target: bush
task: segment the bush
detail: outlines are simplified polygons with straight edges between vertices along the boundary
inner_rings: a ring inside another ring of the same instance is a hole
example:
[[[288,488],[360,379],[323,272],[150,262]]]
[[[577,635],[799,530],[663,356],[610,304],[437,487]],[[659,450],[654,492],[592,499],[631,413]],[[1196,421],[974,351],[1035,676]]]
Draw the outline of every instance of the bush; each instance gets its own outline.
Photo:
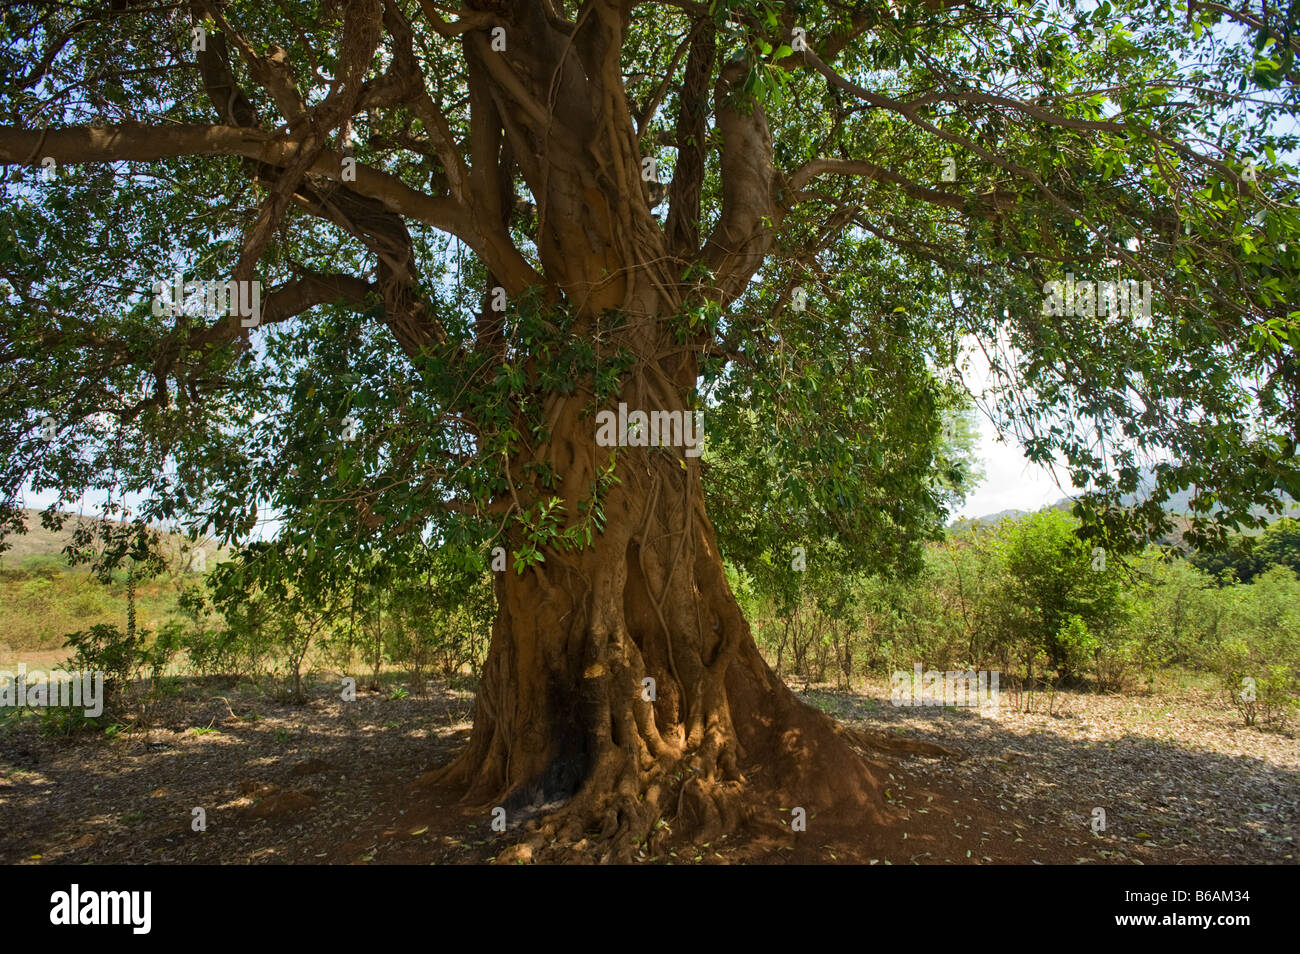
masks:
[[[405,581],[394,587],[390,596],[392,629],[387,636],[391,660],[409,666],[417,691],[423,691],[424,672],[431,667],[446,679],[454,678],[466,668],[476,675],[487,652],[495,608],[495,601],[489,579],[480,573],[453,573],[443,567],[431,586],[421,581]]]
[[[998,545],[1006,565],[1006,575],[1001,584],[997,605],[1017,617],[1011,627],[1000,627],[1015,644],[1015,653],[1028,664],[1040,651],[1046,655],[1049,664],[1063,680],[1075,677],[1087,664],[1082,645],[1077,643],[1084,630],[1093,633],[1109,633],[1124,624],[1121,569],[1113,558],[1109,561],[1078,536],[1079,521],[1061,511],[1047,510],[999,526]],[[1085,625],[1083,631],[1071,620],[1076,617]]]
[[[199,588],[191,586],[182,590],[178,598],[178,608],[183,619],[171,622],[164,628],[168,633],[169,644],[184,654],[188,670],[203,678],[225,675],[237,678],[242,672],[242,654],[238,631],[213,625],[215,620],[204,594]]]
[[[1093,664],[1097,653],[1101,651],[1101,644],[1097,637],[1091,632],[1086,621],[1079,614],[1071,614],[1063,620],[1054,640],[1059,668],[1063,671],[1076,673],[1084,670]]]
[[[1222,595],[1229,603],[1224,622],[1227,633],[1214,655],[1215,668],[1236,709],[1247,726],[1260,725],[1279,730],[1284,728],[1289,717],[1300,705],[1300,581],[1288,567],[1277,566],[1257,576],[1252,584],[1239,584],[1223,589]]]
[[[115,624],[98,624],[85,631],[70,632],[64,638],[67,645],[74,650],[70,667],[85,672],[102,672],[104,677],[104,692],[105,706],[109,707],[118,701],[126,685],[130,683],[152,659],[147,644],[150,633],[146,630],[139,631],[133,636],[122,632]]]
[[[69,601],[67,610],[70,615],[79,619],[93,618],[101,616],[108,612],[108,607],[100,593],[96,591],[81,591]]]
[[[1136,566],[1136,578],[1128,594],[1131,607],[1129,629],[1136,648],[1136,663],[1150,679],[1156,667],[1170,663],[1193,668],[1208,668],[1213,653],[1221,639],[1220,626],[1225,604],[1211,577],[1187,559],[1165,559],[1162,554],[1153,551],[1142,558]]]

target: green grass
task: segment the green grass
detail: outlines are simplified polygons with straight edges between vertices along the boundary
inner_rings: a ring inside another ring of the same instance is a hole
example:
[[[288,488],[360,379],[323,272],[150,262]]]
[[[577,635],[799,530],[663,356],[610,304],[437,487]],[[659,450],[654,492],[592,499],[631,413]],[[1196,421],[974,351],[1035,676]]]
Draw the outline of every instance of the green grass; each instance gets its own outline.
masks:
[[[63,648],[65,634],[100,624],[125,625],[127,604],[125,579],[119,574],[107,585],[95,581],[86,567],[68,567],[60,557],[45,555],[27,556],[16,567],[11,560],[0,571],[0,669],[16,662],[19,654],[56,651]],[[137,626],[156,632],[167,620],[180,618],[176,603],[176,588],[166,576],[137,583]]]

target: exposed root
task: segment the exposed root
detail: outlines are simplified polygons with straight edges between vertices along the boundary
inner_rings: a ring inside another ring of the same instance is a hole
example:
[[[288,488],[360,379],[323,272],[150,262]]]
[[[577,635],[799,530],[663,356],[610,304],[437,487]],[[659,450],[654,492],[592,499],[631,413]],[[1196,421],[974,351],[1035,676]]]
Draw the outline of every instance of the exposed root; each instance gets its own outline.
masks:
[[[874,770],[854,746],[950,755],[940,746],[847,733],[831,717],[800,702],[765,663],[731,591],[698,483],[698,465],[660,447],[621,458],[618,481],[603,502],[605,530],[583,552],[548,553],[545,565],[496,577],[499,612],[480,684],[473,733],[465,751],[436,781],[463,787],[468,804],[505,808],[510,829],[521,828],[522,841],[500,860],[571,860],[575,845],[602,861],[623,862],[662,855],[671,845],[712,843],[744,827],[790,836],[792,817],[832,816],[840,823],[868,828],[884,824],[890,813]],[[555,408],[550,446],[556,471],[572,475],[574,500],[588,484],[596,463],[577,398]],[[631,394],[634,403],[670,407],[674,395],[663,389],[653,397]],[[637,387],[660,387],[644,378]]]
[[[860,749],[884,751],[895,754],[915,754],[958,759],[964,759],[967,753],[961,750],[935,743],[892,736],[883,733],[840,726],[841,731],[849,737]]]

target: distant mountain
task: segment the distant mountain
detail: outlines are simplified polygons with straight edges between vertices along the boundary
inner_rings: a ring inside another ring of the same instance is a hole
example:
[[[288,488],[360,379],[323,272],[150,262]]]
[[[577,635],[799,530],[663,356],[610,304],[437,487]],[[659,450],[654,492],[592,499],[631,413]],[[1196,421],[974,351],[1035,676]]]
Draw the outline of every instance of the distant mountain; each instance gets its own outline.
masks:
[[[1195,491],[1189,488],[1172,495],[1163,508],[1166,512],[1178,517],[1187,517],[1191,511],[1191,500]],[[965,522],[981,525],[994,525],[1006,519],[1014,519],[1027,515],[1032,511],[1008,509],[996,513],[954,521],[952,525]],[[1300,517],[1300,503],[1284,492],[1281,497],[1283,512],[1279,514],[1270,514],[1261,506],[1253,507],[1251,511],[1254,516],[1265,516],[1271,522],[1284,516]],[[1122,496],[1119,500],[1124,507],[1132,506],[1142,501],[1152,485],[1154,472],[1148,469],[1143,476],[1143,489],[1136,493]],[[1074,498],[1066,496],[1040,510],[1052,509],[1070,511],[1075,503]]]

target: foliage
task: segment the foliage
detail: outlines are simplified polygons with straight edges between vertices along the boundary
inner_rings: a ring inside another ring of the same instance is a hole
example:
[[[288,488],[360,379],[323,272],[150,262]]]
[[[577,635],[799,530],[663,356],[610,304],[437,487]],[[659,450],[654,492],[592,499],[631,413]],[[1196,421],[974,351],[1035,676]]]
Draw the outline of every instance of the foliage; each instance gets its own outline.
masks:
[[[1246,725],[1262,724],[1279,730],[1300,705],[1300,581],[1289,567],[1276,566],[1258,576],[1253,585],[1230,587],[1225,596],[1229,603],[1224,636],[1213,657],[1224,686]]]
[[[675,181],[652,190],[697,233],[707,224],[753,236],[746,274],[726,274],[713,242],[689,242],[664,278],[675,313],[700,371],[691,403],[708,414],[710,504],[732,560],[747,565],[797,536],[839,543],[847,566],[910,573],[970,474],[938,436],[947,413],[961,402],[962,341],[990,353],[995,387],[984,408],[1024,439],[1033,460],[1063,459],[1077,485],[1093,488],[1080,513],[1103,538],[1168,525],[1160,501],[1195,486],[1194,543],[1300,485],[1295,463],[1296,215],[1291,50],[1259,22],[1216,6],[1187,12],[1131,0],[1080,6],[808,3],[634,4],[618,23],[607,80],[645,117],[586,115],[582,96],[535,95],[600,132],[567,160],[549,118],[546,162],[530,163],[524,141],[485,157],[472,143],[527,135],[512,125],[486,127],[460,30],[407,0],[386,6],[373,60],[341,67],[338,10],[306,5],[297,17],[239,0],[198,21],[183,7],[126,4],[99,11],[17,2],[0,19],[0,141],[14,169],[0,188],[0,322],[7,355],[0,376],[0,526],[21,531],[17,502],[25,491],[140,499],[142,518],[185,522],[235,544],[256,540],[269,513],[291,547],[398,556],[416,540],[476,548],[504,532],[518,566],[540,566],[547,549],[586,546],[604,521],[599,480],[558,508],[561,475],[530,464],[527,493],[502,521],[492,509],[513,491],[509,467],[547,438],[546,400],[582,388],[603,403],[644,363],[615,333],[629,315],[586,303],[583,257],[545,237],[542,195],[550,175],[631,140]],[[198,312],[158,320],[148,289],[180,268],[190,277],[254,276],[266,286],[267,319],[253,334]],[[1043,288],[1069,274],[1150,281],[1158,304],[1151,317],[1046,314]],[[579,56],[582,43],[529,41],[529,29],[561,29],[497,10],[463,14],[472,40],[498,20],[517,33],[503,59],[521,76],[568,80],[585,73],[528,56]],[[292,163],[263,156],[319,124],[323,165],[350,149],[362,176],[288,180]],[[702,125],[694,132],[683,37],[707,36]],[[345,68],[380,100],[316,99],[322,72]],[[87,150],[79,133],[110,125],[145,140],[123,153]],[[1114,506],[1151,458],[1163,459],[1147,499],[1133,511]],[[524,84],[490,87],[522,124],[539,122]],[[741,162],[732,125],[762,121],[766,152]],[[643,183],[600,180],[607,196],[644,202]],[[491,280],[511,286],[505,311],[479,309]],[[736,196],[764,204],[754,222],[739,228]],[[648,229],[666,225],[659,206],[638,212]],[[239,151],[250,136],[267,142],[255,161]],[[213,130],[201,148],[184,146],[194,129]],[[591,178],[626,163],[592,159]],[[807,31],[809,56],[795,50],[794,29]],[[200,24],[211,44],[195,49],[190,32]],[[760,189],[743,175],[772,170]],[[302,124],[294,103],[321,120]]]
[[[1258,574],[1275,565],[1287,566],[1300,574],[1300,520],[1293,518],[1282,518],[1269,525],[1257,536],[1239,535],[1229,538],[1222,547],[1195,553],[1192,557],[1193,563],[1221,581],[1230,578],[1249,583]]]
[[[1120,565],[1113,559],[1107,563],[1103,549],[1091,547],[1080,538],[1078,522],[1060,511],[1050,509],[1002,525],[998,540],[1007,574],[997,598],[1012,619],[1006,626],[1017,630],[1023,647],[1020,654],[1028,661],[1041,651],[1057,674],[1065,678],[1082,670],[1096,645],[1093,632],[1116,627],[1120,611]]]
[[[84,673],[102,673],[105,708],[110,709],[119,702],[126,687],[155,658],[149,643],[151,633],[145,631],[128,634],[113,624],[94,625],[88,630],[69,633],[64,637],[66,644],[74,652],[68,667]]]
[[[778,668],[808,683],[827,682],[834,666],[849,658],[853,674],[908,672],[915,663],[939,670],[993,669],[1001,672],[1005,685],[1053,686],[1064,674],[1078,682],[1086,677],[1100,691],[1133,691],[1141,681],[1151,686],[1158,670],[1171,666],[1214,673],[1246,724],[1282,728],[1300,698],[1300,583],[1287,565],[1279,563],[1254,576],[1250,583],[1216,580],[1177,551],[1152,547],[1125,560],[1102,563],[1079,537],[1080,522],[1061,511],[1050,510],[987,527],[965,526],[925,548],[922,569],[910,578],[863,574],[852,578],[840,617],[833,614],[811,579],[795,603],[783,603],[749,576],[732,572],[762,648]],[[1252,680],[1253,699],[1241,696],[1245,678]]]

